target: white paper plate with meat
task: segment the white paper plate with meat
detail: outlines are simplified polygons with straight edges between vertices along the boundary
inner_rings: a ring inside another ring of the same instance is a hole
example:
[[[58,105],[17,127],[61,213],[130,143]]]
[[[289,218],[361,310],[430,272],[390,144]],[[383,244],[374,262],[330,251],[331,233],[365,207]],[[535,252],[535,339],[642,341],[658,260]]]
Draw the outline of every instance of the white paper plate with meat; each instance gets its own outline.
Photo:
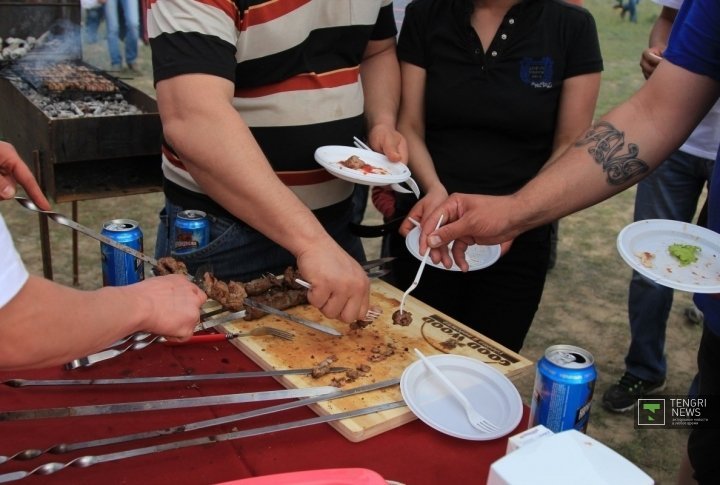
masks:
[[[679,290],[697,293],[720,293],[720,234],[699,226],[679,221],[659,219],[651,219],[635,222],[625,227],[618,235],[617,246],[620,255],[627,264],[644,276],[660,285]],[[696,261],[683,263],[678,259],[670,254],[670,247],[675,244],[691,246],[697,248]]]
[[[406,182],[412,176],[406,164],[392,162],[382,154],[368,150],[346,146],[329,145],[318,148],[315,152],[315,160],[333,175],[341,179],[355,183],[374,186],[380,186]]]
[[[501,249],[500,245],[484,246],[486,245],[470,245],[465,252],[465,257],[469,267],[469,271],[479,270],[490,266],[498,260],[501,254]],[[420,227],[416,227],[409,232],[406,238],[406,246],[411,253],[418,259],[422,261],[424,255],[419,252],[419,239],[421,232]],[[462,271],[455,262],[448,270],[442,263],[435,264],[432,260],[428,258],[427,265],[440,269],[452,271]],[[453,243],[449,243],[451,248]]]
[[[480,414],[498,427],[498,431],[486,432],[474,428],[469,422],[464,408],[445,386],[443,382],[431,373],[422,361],[417,361],[407,367],[402,375],[400,386],[403,399],[416,416],[434,429],[454,437],[477,441],[497,439],[510,433],[518,426],[523,414],[523,406],[521,396],[512,382],[500,372],[484,362],[468,357],[448,354],[449,355],[434,355],[427,357],[452,383],[456,385]]]

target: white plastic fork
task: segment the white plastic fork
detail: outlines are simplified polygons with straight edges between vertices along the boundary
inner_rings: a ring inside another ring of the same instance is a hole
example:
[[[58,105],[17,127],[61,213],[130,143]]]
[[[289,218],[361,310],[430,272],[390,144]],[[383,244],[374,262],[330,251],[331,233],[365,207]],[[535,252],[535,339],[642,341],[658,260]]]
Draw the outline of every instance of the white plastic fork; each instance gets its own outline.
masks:
[[[481,415],[473,406],[462,392],[441,372],[439,368],[434,365],[419,349],[415,348],[415,351],[430,372],[434,375],[439,378],[451,393],[459,402],[465,410],[468,420],[475,429],[487,433],[498,431],[499,427]]]
[[[409,288],[405,292],[401,300],[400,308],[399,310],[401,315],[404,311],[404,306],[407,296],[418,286],[420,278],[428,259],[431,249],[432,248],[428,248],[425,253],[422,260],[415,277],[412,283]],[[440,219],[439,219],[435,229],[436,230],[440,227],[444,215],[441,215]]]
[[[397,183],[391,184],[391,188],[397,192],[404,193],[413,193],[419,200],[420,196],[420,191],[419,187],[415,181],[410,177],[404,182],[412,189],[410,190],[406,189]],[[370,147],[357,137],[353,137],[354,145],[358,148],[375,152]]]
[[[370,151],[373,151],[370,147],[357,137],[355,135],[353,138],[354,143],[356,147]]]

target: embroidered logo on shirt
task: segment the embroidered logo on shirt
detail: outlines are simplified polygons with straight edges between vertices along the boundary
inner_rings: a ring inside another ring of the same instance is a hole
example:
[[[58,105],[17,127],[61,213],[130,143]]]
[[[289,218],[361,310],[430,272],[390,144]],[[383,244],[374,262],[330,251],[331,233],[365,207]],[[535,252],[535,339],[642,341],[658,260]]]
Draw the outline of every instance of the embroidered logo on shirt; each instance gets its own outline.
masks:
[[[548,89],[553,87],[552,81],[553,69],[553,62],[551,58],[547,57],[543,57],[538,59],[525,58],[521,61],[520,68],[520,78],[524,83],[529,85],[534,88],[544,88]]]

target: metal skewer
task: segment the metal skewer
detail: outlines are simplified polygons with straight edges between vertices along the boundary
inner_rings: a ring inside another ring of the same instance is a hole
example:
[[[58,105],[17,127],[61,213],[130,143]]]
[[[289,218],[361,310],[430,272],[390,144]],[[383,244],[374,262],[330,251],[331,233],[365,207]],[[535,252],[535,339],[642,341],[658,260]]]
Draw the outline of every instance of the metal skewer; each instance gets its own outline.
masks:
[[[101,439],[67,444],[63,443],[53,445],[44,449],[26,449],[9,456],[0,456],[0,464],[13,460],[30,460],[47,453],[54,454],[61,454],[83,449],[169,435],[198,430],[230,423],[259,416],[301,407],[322,401],[326,401],[377,390],[399,384],[399,377],[388,380],[366,385],[351,389],[341,390],[334,394],[311,397],[299,400],[232,415],[189,423],[169,428],[124,435]]]
[[[337,392],[337,388],[332,386],[317,386],[319,387],[300,388],[209,396],[134,402],[51,408],[36,409],[0,412],[0,421],[9,421],[63,417],[84,416],[175,409],[226,404],[232,404],[322,395],[333,394]]]
[[[68,467],[86,468],[93,465],[159,452],[174,450],[200,445],[232,440],[318,424],[394,409],[405,405],[403,400],[351,411],[273,425],[245,430],[167,443],[100,455],[88,455],[79,457],[64,463],[55,462],[47,463],[29,471],[18,471],[0,475],[0,483],[5,483],[25,478],[35,474],[50,475]]]
[[[101,234],[86,227],[57,212],[49,211],[45,211],[36,206],[31,200],[23,197],[15,197],[18,203],[30,210],[44,214],[49,218],[58,223],[64,225],[113,247],[129,254],[150,264],[154,267],[158,266],[157,260],[138,251]]]
[[[12,379],[1,382],[9,387],[52,386],[100,385],[118,385],[154,383],[219,380],[263,377],[285,375],[297,375],[310,374],[313,368],[302,368],[300,369],[283,369],[267,371],[254,371],[220,374],[207,374],[172,376],[164,376],[129,378],[87,379],[63,379],[41,380]],[[348,371],[348,367],[332,367],[329,372],[334,373]]]

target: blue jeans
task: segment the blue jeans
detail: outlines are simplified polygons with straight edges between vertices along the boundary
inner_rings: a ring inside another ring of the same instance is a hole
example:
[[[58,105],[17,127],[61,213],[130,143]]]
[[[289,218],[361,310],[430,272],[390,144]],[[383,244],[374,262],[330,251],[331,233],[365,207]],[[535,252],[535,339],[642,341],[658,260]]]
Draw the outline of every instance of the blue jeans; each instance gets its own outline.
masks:
[[[661,381],[665,379],[667,367],[664,351],[666,327],[673,300],[673,290],[655,283],[634,271],[629,288],[628,308],[631,334],[631,343],[625,359],[626,371],[646,381]],[[710,178],[714,161],[691,155],[677,150],[649,176],[638,184],[636,193],[634,221],[657,218],[691,222],[693,218],[703,187]]]
[[[99,7],[87,9],[85,11],[85,29],[86,41],[90,44],[95,44],[98,40],[98,32],[99,26],[104,16],[104,7],[100,6]]]
[[[182,207],[173,203],[166,198],[165,207],[160,213],[160,222],[158,228],[155,253],[156,258],[171,256],[183,261],[188,267],[189,273],[194,276],[196,271],[200,268],[211,271],[218,278],[224,281],[248,281],[266,273],[281,274],[289,266],[296,266],[296,260],[292,254],[248,225],[237,219],[225,216],[207,215],[210,222],[210,241],[207,246],[188,252],[177,254],[172,250],[175,239],[175,221],[178,212],[193,207]],[[318,217],[326,230],[352,257],[359,261],[366,261],[361,239],[350,232],[349,225],[352,218],[352,204],[348,203],[347,209],[343,214],[329,218]]]
[[[626,12],[629,12],[629,18],[630,22],[637,23],[637,6],[638,0],[627,0],[627,3],[623,6],[622,13],[623,17]]]
[[[118,66],[122,64],[122,56],[120,50],[120,31],[118,7],[122,8],[125,24],[124,47],[125,45],[125,62],[129,64],[134,63],[138,54],[139,24],[139,0],[107,0],[105,4],[105,15],[107,28],[108,46],[112,66]]]

